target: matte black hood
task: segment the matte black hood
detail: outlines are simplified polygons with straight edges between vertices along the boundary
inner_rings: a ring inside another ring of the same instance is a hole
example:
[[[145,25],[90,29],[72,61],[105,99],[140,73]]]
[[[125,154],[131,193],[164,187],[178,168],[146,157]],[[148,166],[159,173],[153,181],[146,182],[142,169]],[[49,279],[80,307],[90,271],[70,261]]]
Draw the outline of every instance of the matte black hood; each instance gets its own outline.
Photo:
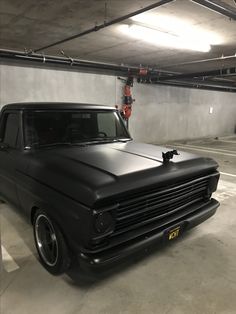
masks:
[[[94,206],[98,202],[105,199],[117,197],[129,193],[134,190],[139,190],[149,186],[167,185],[179,181],[214,172],[218,166],[216,162],[209,158],[205,158],[192,154],[180,151],[180,155],[174,157],[169,163],[163,164],[162,157],[162,153],[171,150],[168,148],[146,144],[131,142],[124,143],[116,143],[89,145],[82,147],[75,146],[69,147],[61,147],[45,149],[38,151],[32,152],[30,158],[30,164],[26,173],[41,182],[46,184],[78,201],[90,207]]]

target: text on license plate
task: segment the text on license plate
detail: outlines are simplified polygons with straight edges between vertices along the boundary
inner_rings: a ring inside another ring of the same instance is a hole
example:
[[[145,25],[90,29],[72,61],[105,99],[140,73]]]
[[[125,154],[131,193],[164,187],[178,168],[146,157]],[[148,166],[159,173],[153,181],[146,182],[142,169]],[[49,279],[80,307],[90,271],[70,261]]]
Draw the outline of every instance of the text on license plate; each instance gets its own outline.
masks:
[[[168,232],[168,240],[172,240],[178,237],[180,233],[180,226],[177,227],[173,229]]]

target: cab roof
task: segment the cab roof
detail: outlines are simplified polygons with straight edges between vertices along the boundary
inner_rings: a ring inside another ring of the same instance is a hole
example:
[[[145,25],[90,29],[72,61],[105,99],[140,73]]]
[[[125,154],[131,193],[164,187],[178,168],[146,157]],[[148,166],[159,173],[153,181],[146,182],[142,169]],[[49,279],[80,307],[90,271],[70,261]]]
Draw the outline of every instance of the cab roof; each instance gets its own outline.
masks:
[[[61,102],[23,102],[19,103],[13,103],[2,106],[2,110],[11,109],[19,110],[30,109],[41,109],[45,110],[50,109],[88,109],[93,110],[91,109],[111,110],[116,110],[116,108],[114,107],[110,107],[102,105],[89,104],[81,103]]]

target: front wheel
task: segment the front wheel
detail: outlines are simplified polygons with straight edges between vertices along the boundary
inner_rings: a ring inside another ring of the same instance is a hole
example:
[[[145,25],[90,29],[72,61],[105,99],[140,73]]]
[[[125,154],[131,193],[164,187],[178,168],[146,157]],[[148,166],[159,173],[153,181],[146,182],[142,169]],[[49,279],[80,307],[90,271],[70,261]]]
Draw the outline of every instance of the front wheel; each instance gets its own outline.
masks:
[[[69,251],[65,241],[64,237],[56,223],[44,212],[38,209],[34,217],[33,223],[35,244],[42,264],[46,270],[48,270],[51,274],[56,275],[62,274],[64,272],[69,268],[70,262]]]

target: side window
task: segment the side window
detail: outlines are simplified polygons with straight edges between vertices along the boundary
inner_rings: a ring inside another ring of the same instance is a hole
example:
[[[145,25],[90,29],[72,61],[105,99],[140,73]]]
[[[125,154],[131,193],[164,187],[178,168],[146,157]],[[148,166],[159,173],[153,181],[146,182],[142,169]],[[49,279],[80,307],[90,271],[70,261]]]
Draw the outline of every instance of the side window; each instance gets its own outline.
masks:
[[[103,132],[109,137],[115,137],[116,135],[116,119],[113,113],[98,113],[97,116],[98,126],[98,130],[99,132]]]
[[[19,131],[19,116],[18,114],[14,112],[15,113],[5,113],[3,117],[3,122],[1,130],[0,139],[0,141],[9,145],[10,147],[14,148],[18,147],[17,146]]]

